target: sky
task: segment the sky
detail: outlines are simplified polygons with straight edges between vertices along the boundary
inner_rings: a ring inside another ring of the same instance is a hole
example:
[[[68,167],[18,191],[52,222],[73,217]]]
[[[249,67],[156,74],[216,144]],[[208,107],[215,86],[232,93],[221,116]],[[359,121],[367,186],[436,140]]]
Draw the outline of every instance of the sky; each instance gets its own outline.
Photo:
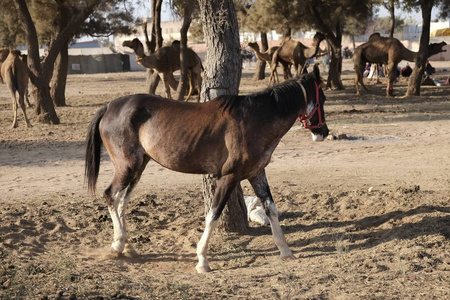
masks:
[[[144,0],[140,6],[136,4],[135,9],[136,16],[143,18],[150,17],[150,0]],[[419,12],[405,13],[404,11],[396,10],[396,15],[400,16],[405,19],[414,21],[420,24],[422,20],[422,16],[420,10]],[[168,1],[164,1],[162,7],[162,12],[161,17],[162,21],[168,21],[174,18],[168,4]],[[389,16],[389,12],[385,8],[380,6],[378,14],[379,17],[384,17]],[[437,9],[432,9],[432,20],[435,20],[437,17]]]
[[[416,12],[406,13],[404,11],[398,10],[396,8],[395,12],[396,16],[399,16],[407,20],[412,19],[410,20],[415,21],[420,24],[422,23],[422,16],[421,11]],[[389,13],[385,8],[380,6],[379,9],[378,16],[381,17],[385,17],[389,16]],[[432,17],[431,19],[432,21],[436,19],[438,13],[437,9],[433,9],[432,12]]]

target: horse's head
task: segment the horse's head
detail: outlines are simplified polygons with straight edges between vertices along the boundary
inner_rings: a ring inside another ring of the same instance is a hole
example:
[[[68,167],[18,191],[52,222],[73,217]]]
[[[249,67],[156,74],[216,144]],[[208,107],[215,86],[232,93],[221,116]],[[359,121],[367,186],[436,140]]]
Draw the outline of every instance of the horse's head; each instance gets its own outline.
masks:
[[[329,132],[326,122],[324,109],[323,109],[326,98],[321,87],[321,83],[320,72],[317,63],[314,66],[313,72],[305,75],[300,78],[300,84],[303,90],[306,106],[303,113],[300,117],[304,127],[311,130],[313,141],[323,141],[328,136]]]

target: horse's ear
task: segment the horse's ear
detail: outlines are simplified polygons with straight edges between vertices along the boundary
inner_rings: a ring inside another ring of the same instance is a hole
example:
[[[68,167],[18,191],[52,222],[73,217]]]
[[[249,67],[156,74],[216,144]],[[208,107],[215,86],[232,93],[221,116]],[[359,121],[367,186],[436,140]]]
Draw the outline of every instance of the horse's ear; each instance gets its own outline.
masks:
[[[317,62],[315,65],[314,63],[313,71],[314,75],[317,80],[321,80],[320,73],[319,65]]]

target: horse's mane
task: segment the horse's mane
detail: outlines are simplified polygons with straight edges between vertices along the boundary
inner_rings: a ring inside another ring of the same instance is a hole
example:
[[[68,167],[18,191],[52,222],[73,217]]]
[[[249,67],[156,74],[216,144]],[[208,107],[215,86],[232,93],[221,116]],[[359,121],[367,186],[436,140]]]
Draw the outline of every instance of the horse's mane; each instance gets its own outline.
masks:
[[[287,80],[282,83],[266,89],[262,91],[243,96],[233,95],[224,95],[215,99],[221,102],[220,106],[224,111],[237,109],[244,106],[248,106],[251,102],[262,101],[269,101],[273,103],[278,113],[281,117],[289,115],[294,111],[296,111],[304,106],[303,92],[297,80]],[[301,82],[308,91],[306,80],[307,79],[315,75],[311,73],[302,75]]]

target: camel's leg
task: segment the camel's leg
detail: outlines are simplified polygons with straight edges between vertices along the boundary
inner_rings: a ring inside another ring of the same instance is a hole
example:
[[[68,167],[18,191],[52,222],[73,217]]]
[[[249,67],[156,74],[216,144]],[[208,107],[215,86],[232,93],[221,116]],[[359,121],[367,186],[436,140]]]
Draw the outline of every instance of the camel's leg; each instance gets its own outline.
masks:
[[[287,244],[286,240],[279,222],[278,216],[278,212],[275,206],[270,190],[264,170],[254,178],[248,179],[253,188],[257,197],[261,199],[266,213],[269,219],[271,226],[274,241],[276,245],[280,252],[280,257],[283,259],[295,259],[292,253]]]
[[[166,96],[168,99],[172,99],[170,89],[170,75],[174,76],[173,75],[172,73],[164,73],[159,77],[162,77],[165,89],[166,95]]]
[[[209,211],[206,217],[206,222],[205,229],[197,246],[197,250],[198,264],[196,265],[196,269],[198,273],[203,273],[211,271],[208,260],[206,256],[209,242],[214,230],[217,226],[219,218],[232,192],[236,187],[238,181],[236,180],[234,175],[226,175],[217,180],[217,184],[212,203]]]
[[[378,84],[380,83],[380,79],[378,78],[380,78],[379,65],[377,64],[375,64],[376,70],[376,83]]]
[[[32,127],[32,125],[29,120],[26,113],[26,109],[24,101],[24,91],[19,91],[19,104],[21,108],[23,114],[27,127]]]
[[[363,81],[363,72],[365,63],[358,67],[357,65],[355,68],[355,78],[354,82],[356,90],[356,94],[359,95],[360,95],[360,90],[358,84],[359,83],[367,92],[368,90]]]
[[[290,65],[285,63],[282,63],[284,79],[287,80],[293,77],[292,76],[290,69]]]
[[[176,91],[178,87],[178,80],[177,82],[173,74],[174,73],[169,73],[168,75],[167,73],[167,77],[169,85],[172,89]]]
[[[12,128],[16,128],[18,124],[17,117],[17,112],[18,108],[17,101],[16,97],[15,92],[10,89],[10,93],[12,101],[13,111],[13,119]]]
[[[31,108],[32,106],[29,100],[30,96],[29,98],[28,88],[27,86],[27,89],[25,91],[25,98],[27,106],[27,108]]]
[[[355,73],[355,75],[354,84],[356,89],[356,93],[357,95],[361,95],[359,87],[359,83],[361,83],[362,79],[359,73],[358,72],[357,70]],[[361,85],[364,87],[364,86],[362,83]]]
[[[270,86],[274,84],[279,83],[279,79],[277,71],[277,67],[278,63],[273,64],[272,62],[271,67],[271,74],[269,80],[269,86]]]
[[[396,76],[396,72],[395,71],[397,67],[397,65],[393,63],[389,63],[388,68],[389,72],[388,73],[388,80],[386,92],[386,96],[388,97],[393,96],[393,84],[395,80]]]
[[[185,100],[187,102],[188,102],[191,95],[194,87],[194,83],[195,79],[193,78],[195,75],[193,71],[194,70],[189,69],[188,72],[189,89],[188,95],[187,96]]]

